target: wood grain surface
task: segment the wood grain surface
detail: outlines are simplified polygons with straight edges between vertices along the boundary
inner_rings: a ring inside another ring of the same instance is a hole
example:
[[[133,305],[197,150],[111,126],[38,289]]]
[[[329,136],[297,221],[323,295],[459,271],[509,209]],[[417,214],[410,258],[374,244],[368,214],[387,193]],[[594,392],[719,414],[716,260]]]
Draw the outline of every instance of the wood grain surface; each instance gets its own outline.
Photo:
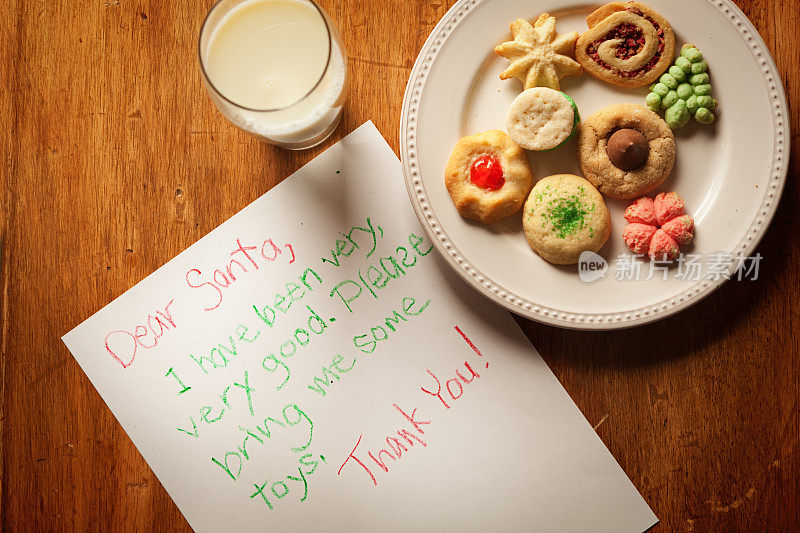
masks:
[[[371,118],[396,152],[402,98],[407,77],[423,41],[454,0],[326,0],[321,2],[342,29],[349,56],[351,93],[342,124],[329,141],[307,152],[289,152],[260,143],[235,129],[215,109],[202,88],[195,50],[199,28],[211,0],[3,0],[0,4],[0,178],[2,186],[2,347],[1,364],[2,529],[12,531],[51,530],[190,530],[187,523],[59,338],[65,333],[224,221],[361,123]],[[800,526],[800,467],[798,397],[800,370],[800,223],[798,176],[800,81],[800,1],[736,0],[766,40],[784,81],[792,114],[792,164],[777,216],[758,250],[764,258],[758,282],[729,283],[696,307],[659,323],[627,331],[595,333],[562,330],[518,319],[524,330],[662,522],[655,531],[797,531]],[[727,112],[748,103],[728,103]]]

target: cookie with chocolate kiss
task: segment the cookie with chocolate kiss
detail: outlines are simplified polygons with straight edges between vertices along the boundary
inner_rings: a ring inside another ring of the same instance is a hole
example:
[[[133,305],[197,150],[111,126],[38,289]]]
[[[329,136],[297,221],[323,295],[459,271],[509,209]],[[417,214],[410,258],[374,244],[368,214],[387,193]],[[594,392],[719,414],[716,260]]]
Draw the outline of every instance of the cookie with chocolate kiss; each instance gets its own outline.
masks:
[[[580,125],[578,141],[578,158],[584,175],[602,194],[619,199],[632,199],[646,194],[661,185],[673,168],[676,150],[673,132],[661,117],[644,106],[632,104],[615,104],[600,110],[591,115]]]
[[[607,145],[607,152],[610,160],[617,167],[623,170],[633,170],[641,167],[647,162],[649,151],[649,144],[643,134],[636,130],[631,128],[622,128],[613,133],[609,138]]]

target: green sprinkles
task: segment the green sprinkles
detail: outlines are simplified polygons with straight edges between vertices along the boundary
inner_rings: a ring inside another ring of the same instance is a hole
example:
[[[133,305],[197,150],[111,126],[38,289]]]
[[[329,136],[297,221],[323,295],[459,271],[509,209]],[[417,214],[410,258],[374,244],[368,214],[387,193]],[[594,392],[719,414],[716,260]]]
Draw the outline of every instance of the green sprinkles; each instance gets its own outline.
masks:
[[[541,215],[551,223],[555,236],[562,239],[575,234],[586,226],[586,217],[589,212],[594,210],[594,205],[589,209],[582,203],[580,197],[574,195],[567,198],[557,198],[548,202],[546,211]]]

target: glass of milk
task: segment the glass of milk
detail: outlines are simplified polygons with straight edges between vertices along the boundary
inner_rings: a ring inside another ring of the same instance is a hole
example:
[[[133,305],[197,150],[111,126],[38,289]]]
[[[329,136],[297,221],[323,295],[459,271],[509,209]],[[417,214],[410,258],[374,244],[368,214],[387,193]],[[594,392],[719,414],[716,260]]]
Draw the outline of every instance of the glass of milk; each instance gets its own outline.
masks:
[[[264,141],[291,149],[309,148],[323,142],[338,125],[346,96],[347,68],[346,53],[337,30],[323,9],[312,0],[219,0],[210,10],[202,27],[199,44],[199,57],[205,85],[217,108],[238,127]]]

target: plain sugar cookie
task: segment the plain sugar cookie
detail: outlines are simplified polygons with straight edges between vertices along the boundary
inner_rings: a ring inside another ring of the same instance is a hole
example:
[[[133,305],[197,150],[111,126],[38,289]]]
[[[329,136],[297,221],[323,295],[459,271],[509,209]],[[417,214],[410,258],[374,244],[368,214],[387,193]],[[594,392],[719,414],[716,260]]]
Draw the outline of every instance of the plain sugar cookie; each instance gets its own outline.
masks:
[[[610,236],[611,226],[610,215],[601,195],[593,185],[583,178],[569,174],[560,174],[546,177],[539,181],[532,190],[525,204],[523,218],[523,227],[528,241],[532,249],[544,259],[554,264],[565,265],[577,263],[582,252],[587,251],[598,252]]]
[[[516,97],[508,109],[506,117],[506,129],[511,137],[517,144],[526,149],[536,151],[546,151],[558,148],[573,138],[576,133],[580,119],[577,107],[573,99],[561,92],[545,87],[540,87],[525,90]]]

